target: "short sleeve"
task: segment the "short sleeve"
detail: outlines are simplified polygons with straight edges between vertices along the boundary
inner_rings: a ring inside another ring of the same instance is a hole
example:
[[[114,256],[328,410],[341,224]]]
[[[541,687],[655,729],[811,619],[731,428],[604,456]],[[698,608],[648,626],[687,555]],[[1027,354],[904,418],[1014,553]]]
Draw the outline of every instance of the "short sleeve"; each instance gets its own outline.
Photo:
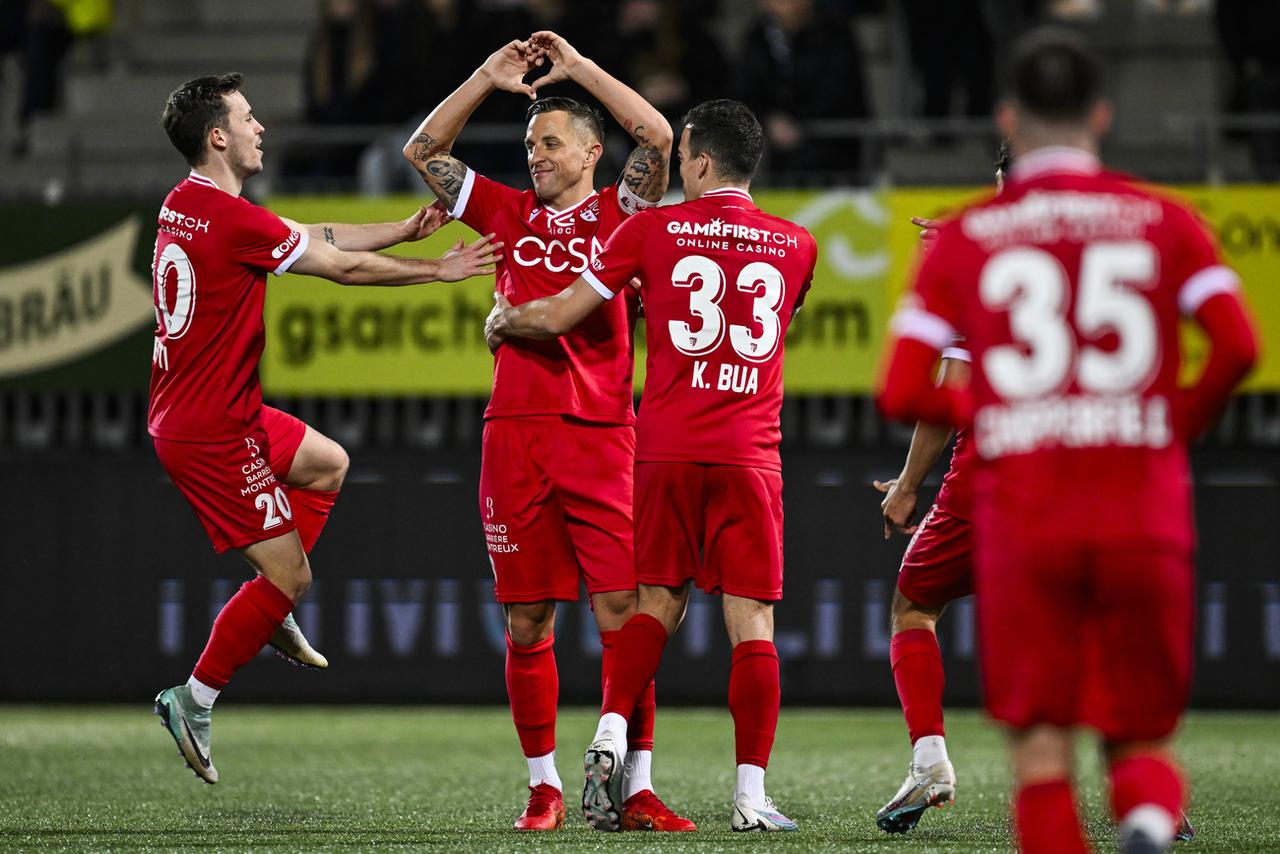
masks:
[[[519,191],[477,173],[468,167],[456,204],[447,213],[482,234],[490,232],[501,210],[519,205],[523,194]]]
[[[237,261],[249,267],[269,271],[278,276],[286,272],[306,251],[309,241],[309,234],[304,230],[295,230],[270,211],[246,201],[245,210],[238,212],[232,244],[232,250]]]
[[[804,230],[810,249],[810,257],[807,263],[807,270],[794,304],[793,312],[799,310],[803,305],[811,287],[815,272],[818,258],[818,248],[816,240],[810,232]]]
[[[614,231],[601,251],[583,273],[583,277],[604,299],[613,299],[640,270],[644,256],[645,236],[655,215],[646,214],[628,218]]]
[[[954,305],[955,286],[949,273],[956,267],[955,255],[959,238],[954,227],[942,229],[933,247],[922,253],[911,290],[905,295],[892,321],[892,331],[899,337],[913,338],[931,346],[940,352],[952,347],[956,343],[958,319]]]
[[[1167,208],[1172,229],[1168,231],[1170,242],[1165,250],[1172,256],[1170,276],[1177,295],[1179,310],[1184,316],[1192,316],[1210,298],[1221,293],[1234,293],[1239,290],[1240,282],[1237,273],[1225,264],[1218,246],[1207,226],[1191,211],[1178,204],[1169,203]]]

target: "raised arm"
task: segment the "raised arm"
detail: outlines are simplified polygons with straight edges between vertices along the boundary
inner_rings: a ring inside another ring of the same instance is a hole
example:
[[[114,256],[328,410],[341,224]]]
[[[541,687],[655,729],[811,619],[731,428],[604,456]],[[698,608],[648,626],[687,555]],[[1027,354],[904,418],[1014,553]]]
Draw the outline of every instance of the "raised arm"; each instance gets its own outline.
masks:
[[[467,167],[450,154],[453,145],[471,115],[489,95],[498,90],[524,94],[532,100],[535,96],[533,88],[522,80],[533,67],[533,55],[525,42],[515,40],[495,51],[467,80],[434,109],[420,125],[403,148],[403,154],[407,161],[417,169],[430,189],[447,208],[452,210],[458,199]]]
[[[504,341],[513,337],[541,339],[557,337],[571,330],[604,302],[605,298],[582,277],[555,295],[532,300],[513,307],[502,294],[495,294],[495,306],[486,321],[485,332],[490,349],[495,350]]]
[[[550,73],[534,82],[532,88],[536,91],[548,85],[567,79],[577,83],[599,101],[633,138],[637,145],[628,158],[621,177],[622,182],[639,197],[650,202],[659,202],[666,192],[673,135],[671,127],[659,112],[634,90],[609,74],[588,58],[584,57],[562,37],[551,31],[539,31],[530,36],[528,44],[538,55],[534,57],[535,63],[544,57],[553,63]]]
[[[433,205],[420,207],[416,212],[404,220],[393,222],[360,224],[356,223],[327,223],[301,224],[287,218],[281,218],[293,228],[307,231],[312,242],[324,242],[346,251],[376,251],[404,242],[416,241],[427,237],[451,220],[443,205],[438,202]]]
[[[290,268],[290,272],[320,277],[345,285],[372,286],[399,286],[438,281],[457,281],[494,272],[494,265],[501,256],[501,243],[492,243],[493,234],[481,237],[466,247],[461,240],[440,259],[408,258],[367,251],[345,251],[323,241],[310,241],[306,250]]]

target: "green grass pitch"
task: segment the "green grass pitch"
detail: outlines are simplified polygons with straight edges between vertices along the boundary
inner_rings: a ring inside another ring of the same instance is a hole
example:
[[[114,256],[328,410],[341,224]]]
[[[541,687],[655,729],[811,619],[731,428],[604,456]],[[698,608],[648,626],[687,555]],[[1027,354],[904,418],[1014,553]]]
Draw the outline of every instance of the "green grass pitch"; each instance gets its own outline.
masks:
[[[728,831],[728,806],[733,783],[732,729],[728,713],[717,709],[659,709],[654,771],[658,792],[701,826],[698,834],[598,834],[586,827],[574,802],[580,788],[580,754],[594,729],[594,713],[580,708],[561,712],[559,767],[569,794],[569,821],[562,833],[530,835],[509,830],[526,794],[524,764],[505,708],[239,706],[223,701],[215,712],[213,750],[222,781],[211,788],[192,777],[146,702],[135,706],[0,706],[0,849],[120,850],[138,848],[276,851],[444,847],[482,851],[587,850],[721,851],[782,848],[799,851],[1008,851],[1007,780],[1001,735],[974,712],[951,713],[947,737],[959,778],[958,801],[947,810],[930,810],[915,832],[891,838],[874,827],[873,814],[900,784],[909,756],[903,724],[895,711],[784,709],[767,784],[777,803],[802,826],[797,834],[739,835]],[[1194,781],[1193,819],[1201,835],[1177,852],[1280,852],[1280,714],[1199,713],[1190,716],[1178,739],[1181,753]],[[1095,752],[1083,741],[1080,752],[1081,791],[1091,830],[1103,851],[1113,848]]]

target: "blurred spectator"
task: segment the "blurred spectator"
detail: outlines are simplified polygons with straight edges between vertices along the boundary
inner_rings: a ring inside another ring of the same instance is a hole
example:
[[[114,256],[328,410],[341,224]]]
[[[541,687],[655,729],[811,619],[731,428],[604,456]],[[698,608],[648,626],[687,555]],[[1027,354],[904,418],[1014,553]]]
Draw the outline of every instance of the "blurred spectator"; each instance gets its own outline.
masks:
[[[1217,0],[1215,12],[1217,29],[1232,72],[1232,92],[1227,106],[1231,112],[1280,114],[1280,54],[1277,50],[1276,39],[1280,32],[1280,3],[1249,0]],[[1255,166],[1259,178],[1266,181],[1280,180],[1280,130],[1258,130],[1249,134]]]
[[[28,149],[31,120],[38,115],[56,110],[61,105],[62,89],[62,65],[72,45],[77,39],[97,35],[110,29],[113,17],[112,0],[28,0],[24,10],[6,8],[4,14],[5,23],[15,23],[20,27],[19,34],[9,34],[3,37],[3,42],[21,38],[24,80],[18,120],[18,139],[14,152],[22,156]]]
[[[860,119],[868,116],[865,92],[863,60],[848,17],[819,9],[813,0],[759,0],[761,14],[749,25],[739,62],[739,97],[757,113],[766,132],[765,164],[772,172],[827,171],[856,172],[861,170],[861,146],[856,142],[814,139],[805,131],[804,122],[817,119]]]
[[[619,0],[611,23],[615,36],[600,43],[597,58],[602,66],[631,85],[674,124],[691,107],[705,100],[726,96],[730,91],[729,65],[719,44],[708,28],[708,21],[714,17],[714,4],[705,0]]]
[[[958,92],[963,95],[962,115],[972,117],[988,117],[994,104],[994,57],[992,38],[981,0],[950,0],[944,3],[921,3],[907,0],[901,4],[905,18],[911,62],[920,79],[923,90],[921,113],[925,118],[936,119],[953,115],[953,101]]]

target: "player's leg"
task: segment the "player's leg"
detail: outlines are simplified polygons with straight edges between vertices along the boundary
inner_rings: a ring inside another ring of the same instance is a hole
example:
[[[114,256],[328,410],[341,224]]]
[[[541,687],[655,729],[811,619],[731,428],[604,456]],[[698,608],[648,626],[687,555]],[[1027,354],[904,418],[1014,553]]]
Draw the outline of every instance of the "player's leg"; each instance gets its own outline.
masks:
[[[349,458],[340,445],[289,414],[265,405],[262,410],[262,425],[268,437],[271,468],[289,487],[287,494],[294,520],[304,551],[310,554],[330,514],[348,470]],[[270,644],[285,661],[308,668],[321,669],[328,667],[327,659],[312,647],[291,613],[270,640]]]
[[[235,672],[260,652],[310,585],[310,568],[295,531],[245,547],[241,552],[258,572],[258,576],[245,584],[223,607],[214,622],[209,639],[187,683],[161,692],[156,698],[155,707],[192,770],[209,783],[217,782],[218,774],[211,758],[210,711],[215,701]]]
[[[936,505],[929,510],[904,553],[891,608],[890,662],[914,754],[906,778],[893,798],[880,809],[876,817],[878,827],[892,834],[913,829],[929,806],[941,807],[955,800],[955,774],[946,749],[942,700],[945,677],[935,626],[948,602],[972,593],[972,525]]]
[[[616,651],[619,630],[636,613],[637,599],[635,568],[633,501],[634,428],[626,426],[584,424],[565,421],[554,469],[556,487],[565,510],[569,533],[591,602],[602,644],[601,669],[602,688]],[[651,681],[639,695],[628,722],[628,739],[622,784],[623,809],[622,828],[628,830],[690,831],[696,829],[694,823],[675,814],[656,796],[652,775],[656,694]]]
[[[1010,736],[1015,793],[1013,807],[1013,818],[1018,850],[1026,854],[1084,854],[1090,850],[1083,833],[1071,783],[1073,768],[1073,732],[1069,729],[1040,723],[1027,728],[1012,730]]]
[[[155,709],[193,771],[210,784],[219,779],[210,755],[209,721],[211,705],[237,669],[257,655],[310,585],[310,568],[293,525],[285,487],[277,481],[268,461],[269,448],[266,433],[257,429],[242,440],[208,445],[155,440],[156,453],[174,483],[189,501],[218,551],[238,548],[259,575],[242,587],[220,611],[205,649],[187,683],[161,692],[156,698]]]
[[[1085,654],[1097,667],[1083,700],[1089,721],[1103,733],[1111,790],[1112,811],[1121,833],[1123,852],[1164,851],[1185,822],[1186,786],[1169,741],[1188,699],[1190,682],[1193,614],[1193,569],[1188,554],[1153,548],[1108,551],[1098,556],[1095,576],[1099,599]]]
[[[626,798],[622,794],[629,736],[629,720],[641,696],[651,687],[667,642],[682,620],[687,607],[689,592],[688,582],[676,586],[640,584],[638,594],[638,610],[618,631],[609,665],[605,672],[602,712],[595,735],[584,756],[583,810],[589,824],[597,830],[612,831],[621,830]]]
[[[1011,728],[1014,772],[1013,814],[1018,843],[1025,853],[1088,851],[1088,845],[1077,813],[1071,781],[1071,730],[1087,723],[1080,716],[1080,700],[1085,689],[1087,666],[1080,656],[1086,634],[1085,623],[1092,603],[1088,553],[1070,536],[1054,541],[1031,525],[1020,525],[997,518],[986,522],[1000,535],[976,538],[975,547],[980,661],[985,703],[991,716]]]
[[[526,809],[514,824],[518,830],[553,830],[564,824],[563,786],[555,766],[555,731],[559,681],[553,646],[555,602],[578,599],[578,571],[563,518],[563,510],[542,465],[546,458],[546,424],[526,419],[494,419],[484,425],[479,495],[481,519],[495,578],[495,596],[504,608],[507,622],[505,679],[514,723],[528,768],[530,795]]]
[[[764,779],[775,737],[780,710],[780,675],[778,654],[773,642],[773,603],[733,595],[726,592],[723,596],[724,618],[732,650],[728,697],[735,733],[736,780],[731,827],[734,831],[790,831],[798,829],[796,824],[779,811],[765,792]]]
[[[736,779],[730,827],[735,831],[795,831],[796,825],[773,805],[764,788],[764,778],[776,731],[780,705],[779,657],[773,642],[773,604],[783,597],[783,531],[782,476],[778,471],[737,466],[711,466],[707,468],[704,504],[707,521],[703,547],[705,562],[697,580],[704,592],[721,594],[726,628],[733,652],[727,697],[735,726]]]
[[[263,426],[269,437],[272,469],[289,485],[295,523],[305,551],[310,553],[326,523],[347,474],[350,459],[339,444],[293,416],[265,405],[262,412]]]

